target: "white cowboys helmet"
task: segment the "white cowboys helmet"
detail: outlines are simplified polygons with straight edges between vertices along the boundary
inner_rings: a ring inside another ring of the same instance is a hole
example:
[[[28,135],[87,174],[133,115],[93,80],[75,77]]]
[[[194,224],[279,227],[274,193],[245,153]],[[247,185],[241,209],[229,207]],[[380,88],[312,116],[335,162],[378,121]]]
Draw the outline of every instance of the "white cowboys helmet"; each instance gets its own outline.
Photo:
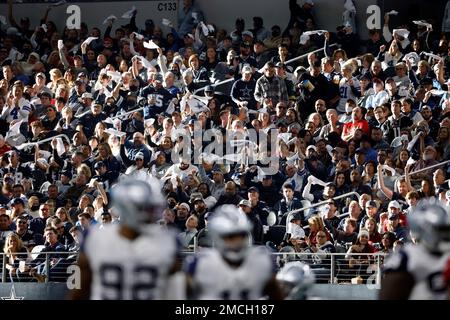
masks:
[[[223,257],[228,260],[235,263],[243,260],[251,243],[251,235],[252,225],[251,223],[245,214],[241,213],[237,207],[233,205],[223,205],[218,208],[215,211],[208,222],[208,228],[213,238],[215,248],[220,251]],[[230,239],[231,237],[242,235],[242,240],[240,241]]]
[[[287,262],[280,271],[277,272],[276,278],[280,283],[286,300],[303,300],[307,298],[307,294],[308,290],[312,287],[315,282],[315,276],[313,272],[308,265],[298,261],[293,261],[291,262]]]
[[[120,219],[120,223],[128,226],[136,230],[143,230],[146,224],[154,223],[162,218],[162,214],[165,203],[164,198],[161,192],[158,179],[154,181],[150,180],[146,182],[132,179],[125,179],[113,187],[111,191],[112,204]]]
[[[408,216],[408,222],[410,226],[412,235],[418,239],[420,243],[426,247],[431,252],[441,253],[450,252],[450,213],[448,207],[444,206],[440,201],[432,199],[434,200],[421,200],[414,209],[410,216]]]

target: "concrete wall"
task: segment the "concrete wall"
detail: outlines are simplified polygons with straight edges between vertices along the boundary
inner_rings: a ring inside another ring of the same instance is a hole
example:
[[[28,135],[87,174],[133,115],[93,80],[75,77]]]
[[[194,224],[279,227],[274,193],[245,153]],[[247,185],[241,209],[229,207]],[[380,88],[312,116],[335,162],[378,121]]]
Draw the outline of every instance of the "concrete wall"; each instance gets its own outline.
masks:
[[[161,24],[161,20],[165,17],[176,23],[176,11],[170,10],[173,6],[167,4],[177,3],[177,8],[182,8],[182,0],[148,0],[146,1],[116,1],[108,2],[70,1],[66,4],[52,9],[49,17],[60,26],[64,26],[66,19],[70,16],[65,12],[68,5],[75,4],[81,7],[81,20],[87,23],[89,27],[99,26],[104,30],[105,26],[100,24],[110,13],[115,15],[119,18],[114,27],[128,23],[128,19],[121,19],[121,15],[135,5],[138,10],[137,21],[138,26],[143,27],[145,19],[152,18],[156,24]],[[207,21],[214,22],[219,28],[224,28],[230,32],[234,29],[234,22],[237,17],[245,18],[247,28],[252,28],[252,16],[262,16],[265,22],[265,26],[269,28],[276,23],[284,29],[289,21],[289,13],[288,0],[197,0],[199,6],[203,11]],[[334,31],[336,26],[342,24],[343,0],[315,0],[315,17],[320,28]],[[48,5],[44,3],[19,3],[14,5],[14,12],[17,21],[26,16],[30,17],[32,25],[37,25]],[[357,23],[361,36],[368,34],[365,26],[367,6],[378,2],[376,0],[356,0],[357,15]],[[0,3],[0,13],[6,16],[7,8],[6,3]],[[299,4],[303,0],[298,0]]]
[[[176,11],[172,10],[173,4],[177,4],[177,9],[182,7],[182,0],[157,0],[135,1],[82,1],[70,1],[66,4],[53,9],[50,14],[50,19],[56,22],[59,26],[63,26],[68,16],[66,9],[68,5],[73,4],[79,5],[81,9],[82,21],[86,22],[90,27],[97,26],[110,14],[115,14],[120,19],[115,23],[115,27],[128,23],[127,19],[120,18],[123,13],[135,5],[138,10],[137,21],[138,26],[143,27],[145,19],[152,18],[156,24],[161,24],[162,18],[167,18],[176,23]],[[234,22],[237,17],[245,17],[247,29],[252,27],[252,16],[262,16],[268,29],[275,24],[285,28],[289,20],[288,0],[196,0],[199,6],[203,11],[207,21],[213,22],[219,27],[230,31],[234,30]],[[447,0],[433,0],[425,2],[424,0],[354,0],[357,11],[356,23],[360,37],[367,38],[366,20],[368,16],[365,11],[369,5],[378,4],[382,8],[382,12],[389,11],[393,9],[399,11],[399,15],[391,17],[392,26],[416,19],[434,18],[438,21],[442,20],[443,12]],[[334,31],[336,26],[342,24],[342,14],[344,0],[314,0],[315,4],[314,12],[319,28]],[[14,4],[14,11],[17,20],[25,16],[30,17],[33,25],[37,25],[48,5],[44,3]],[[7,16],[6,3],[0,3],[0,14]],[[304,0],[297,0],[299,4]],[[105,25],[99,25],[104,29]]]
[[[371,290],[365,285],[340,285],[316,284],[310,292],[310,296],[326,300],[376,300],[378,295],[378,290],[375,289]],[[14,285],[16,298],[18,297],[24,300],[62,300],[67,297],[68,291],[65,283],[15,283]],[[11,294],[12,283],[0,283],[0,298],[9,298]]]
[[[263,16],[265,27],[269,28],[273,25],[278,24],[283,29],[286,27],[290,17],[289,8],[289,0],[213,0],[197,0],[200,7],[204,12],[207,19],[213,21],[219,26],[230,30],[234,30],[234,22],[237,17],[241,17],[245,18],[246,24],[246,28],[252,28],[252,16]],[[338,25],[342,25],[342,16],[344,0],[314,0],[315,5],[314,10],[315,17],[319,28],[334,31]],[[376,4],[378,0],[356,0],[355,4],[357,11],[357,26],[360,36],[367,36],[366,19],[366,10],[369,5]],[[297,0],[297,3],[301,4],[303,0]]]

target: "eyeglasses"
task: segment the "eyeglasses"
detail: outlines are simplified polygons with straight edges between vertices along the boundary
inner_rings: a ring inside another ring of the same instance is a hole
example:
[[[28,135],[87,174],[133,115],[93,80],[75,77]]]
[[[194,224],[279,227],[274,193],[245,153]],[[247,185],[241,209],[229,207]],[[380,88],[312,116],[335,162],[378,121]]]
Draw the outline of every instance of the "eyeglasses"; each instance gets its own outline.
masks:
[[[138,159],[135,159],[135,161],[142,161],[144,160],[140,158],[136,158]]]
[[[369,237],[365,235],[361,235],[360,238],[369,238]]]

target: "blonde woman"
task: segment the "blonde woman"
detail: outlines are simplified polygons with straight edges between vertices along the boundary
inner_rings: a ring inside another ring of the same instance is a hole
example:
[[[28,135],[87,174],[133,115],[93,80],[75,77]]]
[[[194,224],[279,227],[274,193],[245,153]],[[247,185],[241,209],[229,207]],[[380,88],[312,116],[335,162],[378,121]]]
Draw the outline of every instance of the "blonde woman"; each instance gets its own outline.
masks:
[[[50,76],[50,80],[51,80],[48,84],[47,82],[47,87],[53,92],[55,92],[57,87],[58,81],[58,80],[63,78],[62,72],[58,69],[56,68],[54,68],[49,71]]]
[[[386,46],[384,45],[383,44],[380,48],[380,52],[378,56],[378,60],[382,62],[382,69],[385,70],[390,67],[394,67],[398,62],[400,62],[403,55],[400,50],[398,46],[397,40],[393,40],[388,50],[388,52],[385,52]]]
[[[3,251],[5,253],[4,258],[6,261],[6,269],[9,276],[10,277],[6,279],[11,279],[16,282],[17,281],[26,281],[30,279],[29,275],[26,271],[26,267],[25,265],[29,260],[29,256],[28,251],[22,242],[19,236],[15,233],[10,233],[7,237],[5,241],[5,245]]]
[[[339,103],[337,107],[337,111],[341,113],[346,113],[345,107],[348,100],[350,99],[354,101],[357,101],[361,94],[360,89],[360,84],[359,80],[355,77],[353,75],[356,70],[355,66],[351,60],[349,60],[342,65],[342,77],[339,83],[340,97]]]

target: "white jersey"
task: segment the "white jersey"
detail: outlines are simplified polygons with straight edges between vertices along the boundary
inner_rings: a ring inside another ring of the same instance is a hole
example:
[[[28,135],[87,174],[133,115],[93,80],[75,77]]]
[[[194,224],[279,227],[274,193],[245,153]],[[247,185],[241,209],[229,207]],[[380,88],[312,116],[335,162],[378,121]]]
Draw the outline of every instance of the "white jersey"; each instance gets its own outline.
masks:
[[[340,98],[339,103],[337,107],[337,111],[340,113],[344,113],[345,111],[345,106],[347,102],[348,99],[352,99],[353,101],[357,102],[357,98],[353,92],[352,87],[348,84],[348,80],[346,78],[342,78],[339,82],[339,86]],[[360,88],[360,84],[359,80],[355,77],[352,77],[354,89],[359,90]]]
[[[384,267],[386,272],[392,271],[407,272],[413,276],[415,283],[411,293],[409,299],[414,300],[436,300],[447,299],[447,293],[446,286],[443,275],[448,261],[450,258],[450,253],[442,255],[434,255],[421,245],[407,244],[401,250],[391,255],[387,260]]]
[[[150,225],[146,233],[133,240],[128,240],[119,234],[120,225],[112,224],[101,229],[95,228],[90,229],[82,248],[88,259],[92,273],[91,294],[91,300],[131,300],[143,300],[164,299],[163,293],[166,286],[169,273],[175,262],[178,248],[176,240],[172,233],[156,225]]]
[[[231,267],[222,257],[219,251],[212,249],[204,249],[194,257],[189,257],[186,272],[192,277],[197,299],[224,300],[253,300],[262,298],[264,288],[275,272],[274,263],[268,251],[263,247],[252,247],[241,265],[236,268]]]

